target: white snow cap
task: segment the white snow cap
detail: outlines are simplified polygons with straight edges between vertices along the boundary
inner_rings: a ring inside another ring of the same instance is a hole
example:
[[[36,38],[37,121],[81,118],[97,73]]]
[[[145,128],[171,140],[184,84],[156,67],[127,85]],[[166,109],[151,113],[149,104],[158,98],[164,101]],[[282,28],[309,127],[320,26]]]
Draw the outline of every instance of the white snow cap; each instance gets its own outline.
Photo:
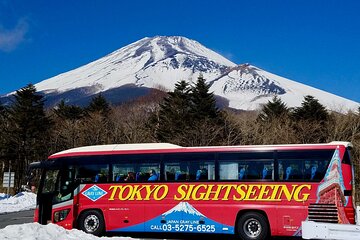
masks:
[[[168,89],[173,89],[175,83],[180,80],[195,80],[202,71],[206,77],[214,77],[221,74],[218,70],[219,67],[232,67],[236,65],[220,55],[197,42],[181,36],[157,36],[150,38],[146,37],[111,53],[106,56],[95,61],[73,70],[35,84],[38,91],[51,92],[62,92],[83,87],[93,87],[94,93],[130,84],[152,88],[162,86]],[[199,66],[203,71],[193,69]]]

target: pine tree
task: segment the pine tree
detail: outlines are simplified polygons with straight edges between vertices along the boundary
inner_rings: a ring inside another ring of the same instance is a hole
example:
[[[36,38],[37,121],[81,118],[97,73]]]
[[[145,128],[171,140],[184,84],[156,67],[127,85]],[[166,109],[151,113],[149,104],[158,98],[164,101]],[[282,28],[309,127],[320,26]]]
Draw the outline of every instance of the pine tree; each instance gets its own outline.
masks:
[[[170,142],[184,146],[207,145],[211,145],[218,144],[220,138],[224,135],[223,116],[216,107],[216,101],[213,93],[209,92],[209,85],[205,84],[205,79],[200,74],[198,81],[194,87],[190,87],[188,83],[182,81],[176,84],[174,92],[168,93],[168,97],[165,98],[164,103],[160,105],[160,109],[158,115],[156,134],[156,138],[161,141]]]
[[[197,81],[196,85],[192,88],[191,100],[192,102],[192,112],[194,115],[195,119],[203,119],[207,118],[214,119],[219,118],[219,111],[217,107],[216,106],[216,100],[213,92],[209,92],[210,87],[205,81],[202,74],[200,74]]]
[[[274,95],[273,99],[263,106],[261,111],[257,119],[264,122],[268,122],[275,119],[279,119],[288,115],[289,113],[289,109],[286,105],[279,97],[275,96]]]
[[[190,93],[191,89],[188,83],[184,81],[177,82],[175,86],[174,92],[169,92],[167,96],[162,104],[160,104],[160,109],[158,115],[157,127],[156,132],[156,136],[158,140],[168,142],[173,142],[176,137],[181,135],[189,126],[191,105]]]
[[[292,118],[294,122],[293,127],[298,138],[301,143],[311,143],[326,142],[329,134],[328,124],[330,120],[330,116],[325,107],[316,99],[312,96],[309,95],[304,97],[304,99],[300,107],[295,108],[292,114]]]
[[[303,120],[316,121],[320,123],[324,123],[328,121],[329,119],[329,114],[326,109],[322,104],[320,104],[318,100],[312,96],[308,95],[306,96],[305,96],[303,101],[300,107],[295,108],[292,115],[295,120]]]
[[[63,99],[53,110],[56,115],[62,119],[68,119],[72,121],[75,121],[84,117],[84,111],[81,107],[73,105],[66,105]]]
[[[197,82],[192,89],[191,95],[191,120],[189,123],[190,128],[184,141],[186,146],[193,146],[216,145],[223,141],[224,135],[226,135],[227,130],[226,129],[224,115],[220,112],[216,106],[216,100],[213,92],[210,92],[210,85],[206,84],[205,80],[202,74],[200,74]]]
[[[93,113],[95,112],[99,113],[105,117],[107,117],[109,114],[111,110],[110,106],[105,97],[104,97],[100,94],[94,97],[93,97],[89,105],[86,109],[89,113]]]
[[[8,128],[5,145],[6,149],[6,157],[8,161],[12,160],[11,164],[16,173],[15,185],[19,188],[25,179],[25,170],[29,163],[45,159],[48,155],[47,149],[47,144],[49,143],[51,124],[52,124],[50,120],[46,115],[44,109],[44,101],[43,96],[36,94],[36,89],[31,83],[25,87],[17,91],[14,96],[15,100],[9,109],[7,120],[10,124]]]

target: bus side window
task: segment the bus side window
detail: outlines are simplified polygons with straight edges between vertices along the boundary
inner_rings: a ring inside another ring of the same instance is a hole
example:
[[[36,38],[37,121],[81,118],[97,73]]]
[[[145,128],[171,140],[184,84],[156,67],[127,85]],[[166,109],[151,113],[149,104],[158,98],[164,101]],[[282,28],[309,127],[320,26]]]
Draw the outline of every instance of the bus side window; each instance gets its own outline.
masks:
[[[219,162],[219,170],[220,180],[237,180],[239,173],[238,175],[239,163],[237,162],[229,161]]]
[[[274,151],[248,152],[243,152],[220,153],[218,156],[219,162],[219,172],[220,180],[239,180],[244,181],[251,180],[249,181],[264,180],[274,180]]]
[[[136,174],[136,181],[159,181],[160,179],[160,164],[156,162],[151,163],[147,162],[149,163],[141,163],[139,164],[139,168]]]
[[[244,179],[255,180],[272,180],[273,178],[273,161],[263,160],[247,160],[247,161],[243,163],[246,163],[248,167],[246,174],[246,178]]]
[[[260,174],[261,174],[261,179],[266,180],[270,180],[274,179],[274,176],[273,161],[260,161],[261,166],[262,166]]]
[[[109,182],[109,175],[108,168],[106,169],[101,169],[99,173],[95,175],[94,180],[94,182],[99,183],[105,183]]]
[[[172,181],[177,180],[177,175],[180,171],[180,167],[178,163],[165,163],[164,167],[165,173],[165,180],[168,181]]]
[[[133,181],[135,180],[135,164],[127,163],[121,163],[119,164],[113,164],[113,173],[112,175],[113,177],[112,181],[114,182]]]
[[[252,180],[257,179],[259,179],[259,173],[255,168],[255,166],[250,164],[250,166],[248,168],[246,176],[246,179]]]
[[[180,161],[178,162],[165,162],[164,167],[165,165],[165,180],[168,181],[184,181],[188,180],[189,172],[188,162],[186,161]]]
[[[320,182],[323,179],[329,163],[333,155],[333,150],[301,150],[293,151],[286,150],[277,152],[278,160],[278,166],[279,180],[288,181],[294,181],[299,180]],[[286,171],[288,168],[288,178],[286,175]]]
[[[214,161],[191,161],[190,164],[189,169],[190,167],[190,180],[201,181],[214,180],[215,178],[215,165]]]
[[[314,180],[321,180],[322,176],[320,166],[321,165],[320,162],[315,160],[315,161],[314,161],[309,160],[305,161],[305,179],[313,181]]]
[[[279,173],[279,178],[280,180],[289,181],[304,180],[303,160],[297,160],[291,159],[293,160],[279,160],[279,169],[278,167]]]
[[[76,179],[82,183],[87,183],[91,182],[98,183],[104,183],[109,181],[109,165],[107,164],[90,164],[92,165],[87,165],[79,166],[77,172]]]

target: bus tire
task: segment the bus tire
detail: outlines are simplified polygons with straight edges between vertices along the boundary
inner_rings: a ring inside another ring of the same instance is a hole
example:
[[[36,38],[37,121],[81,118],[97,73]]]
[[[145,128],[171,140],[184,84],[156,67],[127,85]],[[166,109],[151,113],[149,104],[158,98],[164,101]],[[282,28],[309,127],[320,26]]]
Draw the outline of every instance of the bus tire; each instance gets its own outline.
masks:
[[[268,238],[269,236],[269,227],[267,219],[263,214],[256,212],[246,212],[239,217],[237,224],[237,232],[239,235],[240,239],[247,240],[263,240]]]
[[[92,234],[96,236],[99,236],[104,232],[105,228],[105,224],[103,216],[101,212],[97,210],[87,210],[89,211],[85,211],[79,216],[78,223],[79,229],[87,233]]]

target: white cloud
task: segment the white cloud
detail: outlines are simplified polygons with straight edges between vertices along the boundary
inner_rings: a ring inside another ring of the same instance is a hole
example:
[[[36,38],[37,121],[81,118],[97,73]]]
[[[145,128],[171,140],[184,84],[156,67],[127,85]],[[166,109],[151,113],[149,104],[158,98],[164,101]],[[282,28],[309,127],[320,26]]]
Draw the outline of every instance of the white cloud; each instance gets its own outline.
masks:
[[[0,23],[0,51],[9,52],[15,49],[19,44],[25,40],[25,35],[27,34],[29,27],[28,23],[23,19],[20,19],[17,24],[13,29],[5,29]]]

